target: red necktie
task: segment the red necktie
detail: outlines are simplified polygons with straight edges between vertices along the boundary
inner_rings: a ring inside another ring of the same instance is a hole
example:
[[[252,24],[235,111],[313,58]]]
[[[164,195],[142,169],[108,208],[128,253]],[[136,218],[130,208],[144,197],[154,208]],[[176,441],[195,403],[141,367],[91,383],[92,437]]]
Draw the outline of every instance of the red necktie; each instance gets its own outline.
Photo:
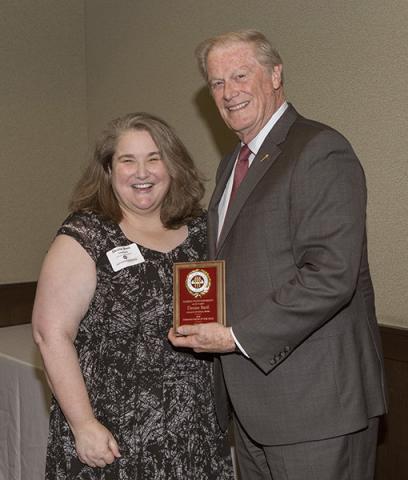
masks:
[[[248,170],[249,166],[249,158],[251,151],[245,143],[241,148],[236,165],[234,173],[233,185],[232,188],[229,202],[231,202],[237,191]]]

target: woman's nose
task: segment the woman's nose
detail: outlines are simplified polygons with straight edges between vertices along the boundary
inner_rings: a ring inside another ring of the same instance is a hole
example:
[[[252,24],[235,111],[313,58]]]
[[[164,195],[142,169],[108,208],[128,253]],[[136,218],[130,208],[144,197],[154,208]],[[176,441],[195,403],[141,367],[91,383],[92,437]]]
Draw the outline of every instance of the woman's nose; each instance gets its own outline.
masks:
[[[145,178],[149,175],[149,171],[147,163],[142,161],[143,162],[138,162],[136,168],[136,176],[139,178]]]

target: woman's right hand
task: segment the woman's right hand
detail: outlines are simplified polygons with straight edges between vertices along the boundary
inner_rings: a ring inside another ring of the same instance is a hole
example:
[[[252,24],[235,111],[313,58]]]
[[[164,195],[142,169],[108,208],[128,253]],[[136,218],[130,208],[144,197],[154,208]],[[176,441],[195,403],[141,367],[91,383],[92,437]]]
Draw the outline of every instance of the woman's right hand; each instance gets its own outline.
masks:
[[[93,467],[104,467],[108,464],[112,464],[115,459],[120,457],[119,447],[111,432],[106,428],[96,419],[90,419],[79,427],[73,429],[75,440],[77,454],[81,462]]]

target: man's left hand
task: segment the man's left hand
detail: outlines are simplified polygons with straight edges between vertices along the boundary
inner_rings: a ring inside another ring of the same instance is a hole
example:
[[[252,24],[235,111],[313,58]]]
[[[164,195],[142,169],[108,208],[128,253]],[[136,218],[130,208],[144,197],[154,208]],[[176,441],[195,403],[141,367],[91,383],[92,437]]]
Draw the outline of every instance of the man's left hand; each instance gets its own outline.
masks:
[[[193,349],[196,352],[203,352],[226,353],[235,351],[235,343],[230,328],[221,325],[217,323],[206,323],[208,324],[184,325],[177,328],[177,336],[173,328],[170,329],[168,336],[171,343],[176,347],[189,348]]]

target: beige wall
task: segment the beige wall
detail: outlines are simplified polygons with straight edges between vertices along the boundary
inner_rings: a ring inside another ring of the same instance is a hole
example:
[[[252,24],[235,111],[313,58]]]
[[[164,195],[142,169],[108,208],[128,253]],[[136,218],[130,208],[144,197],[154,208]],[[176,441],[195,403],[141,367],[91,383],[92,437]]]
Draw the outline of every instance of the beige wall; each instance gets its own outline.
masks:
[[[0,190],[0,247],[1,257],[0,284],[36,280],[40,264],[57,227],[66,214],[66,203],[87,148],[86,83],[84,32],[84,8],[82,0],[0,0]]]
[[[126,1],[88,0],[86,18],[89,83],[89,123],[91,135],[98,131],[107,119],[125,111],[146,110],[159,114],[172,123],[211,182],[207,185],[210,193],[217,161],[234,140],[220,123],[202,85],[193,57],[194,47],[205,37],[232,29],[252,27],[262,30],[275,42],[285,61],[287,95],[301,113],[331,124],[345,134],[353,144],[365,168],[369,190],[368,223],[370,256],[377,297],[377,306],[380,319],[384,323],[408,325],[406,302],[408,287],[408,163],[407,158],[408,106],[408,1],[365,0],[361,2],[340,0],[292,0],[286,1],[208,0],[204,2],[181,0],[150,0]]]
[[[192,0],[85,0],[86,57],[88,94],[86,98],[90,144],[107,120],[124,112],[144,110],[161,115],[175,127],[208,179],[208,193],[212,188],[215,169],[221,154],[226,152],[236,140],[221,124],[200,78],[192,56],[196,44],[205,37],[227,30],[250,27],[262,30],[276,45],[284,58],[287,95],[303,115],[329,123],[347,136],[354,146],[366,171],[369,190],[368,223],[370,256],[380,322],[408,326],[405,301],[408,289],[407,254],[408,220],[408,180],[407,143],[408,119],[405,111],[408,100],[406,84],[408,77],[408,2],[404,0],[366,0],[362,2],[347,0],[290,0],[286,1],[208,0],[201,2]],[[19,216],[28,213],[29,225],[15,219],[13,211],[7,214],[14,219],[14,228],[7,230],[20,250],[27,248],[27,236],[34,233],[37,240],[24,261],[17,263],[8,255],[1,281],[32,279],[38,260],[42,256],[47,240],[62,212],[67,193],[78,171],[76,162],[83,152],[85,139],[83,120],[85,74],[82,70],[80,2],[39,2],[54,6],[57,16],[64,11],[64,29],[72,28],[71,44],[61,46],[72,53],[63,60],[66,75],[76,70],[78,76],[58,75],[62,93],[75,78],[76,89],[69,103],[63,94],[60,104],[52,107],[70,111],[70,132],[62,140],[76,154],[70,168],[61,170],[51,161],[44,172],[53,188],[38,188],[38,176],[34,190],[22,188],[15,176],[15,161],[8,164],[8,181],[12,179],[8,198],[17,198],[32,205],[34,195],[37,207],[47,208],[49,220],[36,227],[43,212],[20,209]],[[59,153],[59,166],[66,151],[55,140],[62,132],[53,124],[54,131],[36,148]],[[4,243],[3,251],[13,253],[11,243]],[[42,43],[44,38],[33,35],[33,41]],[[61,43],[59,29],[55,28],[55,35]],[[31,166],[30,175],[39,174]],[[71,124],[76,112],[77,125]],[[69,23],[76,15],[78,21]],[[55,115],[61,122],[65,117]],[[72,141],[79,130],[77,141]]]

